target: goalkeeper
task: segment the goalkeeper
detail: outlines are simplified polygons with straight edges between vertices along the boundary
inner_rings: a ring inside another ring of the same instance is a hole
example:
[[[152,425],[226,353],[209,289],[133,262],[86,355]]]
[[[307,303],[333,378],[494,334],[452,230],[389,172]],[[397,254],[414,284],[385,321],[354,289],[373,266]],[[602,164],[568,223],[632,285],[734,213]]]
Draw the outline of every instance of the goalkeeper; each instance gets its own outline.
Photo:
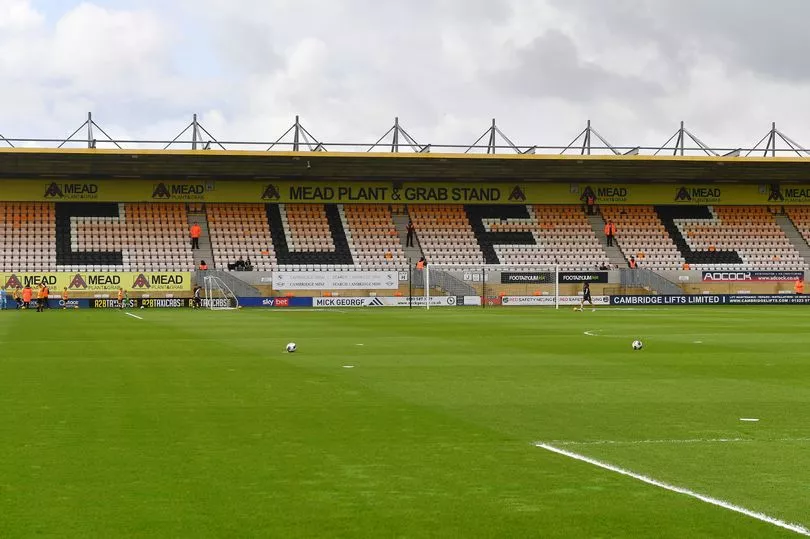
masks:
[[[193,290],[193,299],[192,308],[200,308],[201,306],[201,288],[199,285],[195,285],[194,289]]]
[[[583,289],[581,301],[578,311],[583,311],[585,303],[588,302],[592,308],[592,312],[596,310],[592,300],[591,295],[590,287],[588,282],[583,282]]]

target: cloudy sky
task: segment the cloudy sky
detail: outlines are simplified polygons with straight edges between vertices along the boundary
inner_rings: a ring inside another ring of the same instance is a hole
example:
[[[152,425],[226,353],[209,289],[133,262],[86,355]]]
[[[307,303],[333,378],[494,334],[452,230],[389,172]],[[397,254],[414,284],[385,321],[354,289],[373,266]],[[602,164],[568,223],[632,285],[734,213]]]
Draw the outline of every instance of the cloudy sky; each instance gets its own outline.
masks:
[[[0,0],[0,134],[10,137],[64,137],[81,124],[88,110],[109,134],[120,139],[171,139],[188,124],[193,112],[219,140],[274,140],[291,124],[296,113],[314,136],[326,141],[373,142],[389,128],[395,116],[420,144],[470,144],[497,118],[499,127],[519,145],[565,145],[583,128],[587,118],[613,145],[661,145],[677,128],[679,120],[709,145],[721,147],[753,146],[775,120],[782,131],[810,147],[810,64],[808,60],[810,1],[775,0],[767,6],[748,0],[416,0],[402,2],[347,0]]]

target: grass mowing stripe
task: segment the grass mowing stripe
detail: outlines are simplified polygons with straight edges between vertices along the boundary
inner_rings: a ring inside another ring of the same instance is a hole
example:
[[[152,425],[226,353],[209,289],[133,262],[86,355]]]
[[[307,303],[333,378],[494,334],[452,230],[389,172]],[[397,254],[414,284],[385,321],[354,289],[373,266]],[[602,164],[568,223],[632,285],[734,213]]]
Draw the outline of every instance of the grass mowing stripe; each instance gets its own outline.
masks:
[[[703,502],[723,508],[804,536],[810,537],[810,530],[803,525],[790,523],[781,520],[722,500],[698,493],[688,489],[663,482],[586,456],[543,443],[536,443],[535,446],[554,453],[573,459],[622,475],[626,476],[659,488],[694,498]]]

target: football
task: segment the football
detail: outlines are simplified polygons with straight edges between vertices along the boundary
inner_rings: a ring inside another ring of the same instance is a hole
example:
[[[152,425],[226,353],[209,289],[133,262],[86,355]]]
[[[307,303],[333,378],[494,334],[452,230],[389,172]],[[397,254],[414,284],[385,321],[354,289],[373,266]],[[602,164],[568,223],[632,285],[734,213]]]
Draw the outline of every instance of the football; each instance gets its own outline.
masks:
[[[286,350],[288,353],[292,353],[296,351],[297,350],[297,346],[296,343],[291,342],[286,345]]]
[[[632,343],[632,349],[635,350],[641,350],[643,347],[643,343],[639,340],[634,340]]]

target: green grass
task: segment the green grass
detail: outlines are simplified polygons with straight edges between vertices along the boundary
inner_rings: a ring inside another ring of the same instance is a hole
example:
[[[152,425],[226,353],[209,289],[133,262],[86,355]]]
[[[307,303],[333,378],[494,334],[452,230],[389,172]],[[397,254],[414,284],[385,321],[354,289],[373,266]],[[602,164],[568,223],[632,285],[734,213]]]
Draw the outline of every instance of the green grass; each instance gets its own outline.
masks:
[[[236,312],[138,311],[141,321],[113,311],[0,312],[0,537],[758,537],[790,537],[791,532],[540,449],[533,442],[566,443],[563,448],[788,521],[810,526],[810,350],[805,342],[810,310],[795,307],[687,308],[586,312],[532,308],[326,311],[244,310]],[[708,440],[740,437],[736,442],[574,444],[587,441]],[[287,341],[298,342],[298,354],[282,353]],[[643,352],[629,349],[634,337],[645,341]],[[761,418],[759,423],[740,423],[742,417]]]

